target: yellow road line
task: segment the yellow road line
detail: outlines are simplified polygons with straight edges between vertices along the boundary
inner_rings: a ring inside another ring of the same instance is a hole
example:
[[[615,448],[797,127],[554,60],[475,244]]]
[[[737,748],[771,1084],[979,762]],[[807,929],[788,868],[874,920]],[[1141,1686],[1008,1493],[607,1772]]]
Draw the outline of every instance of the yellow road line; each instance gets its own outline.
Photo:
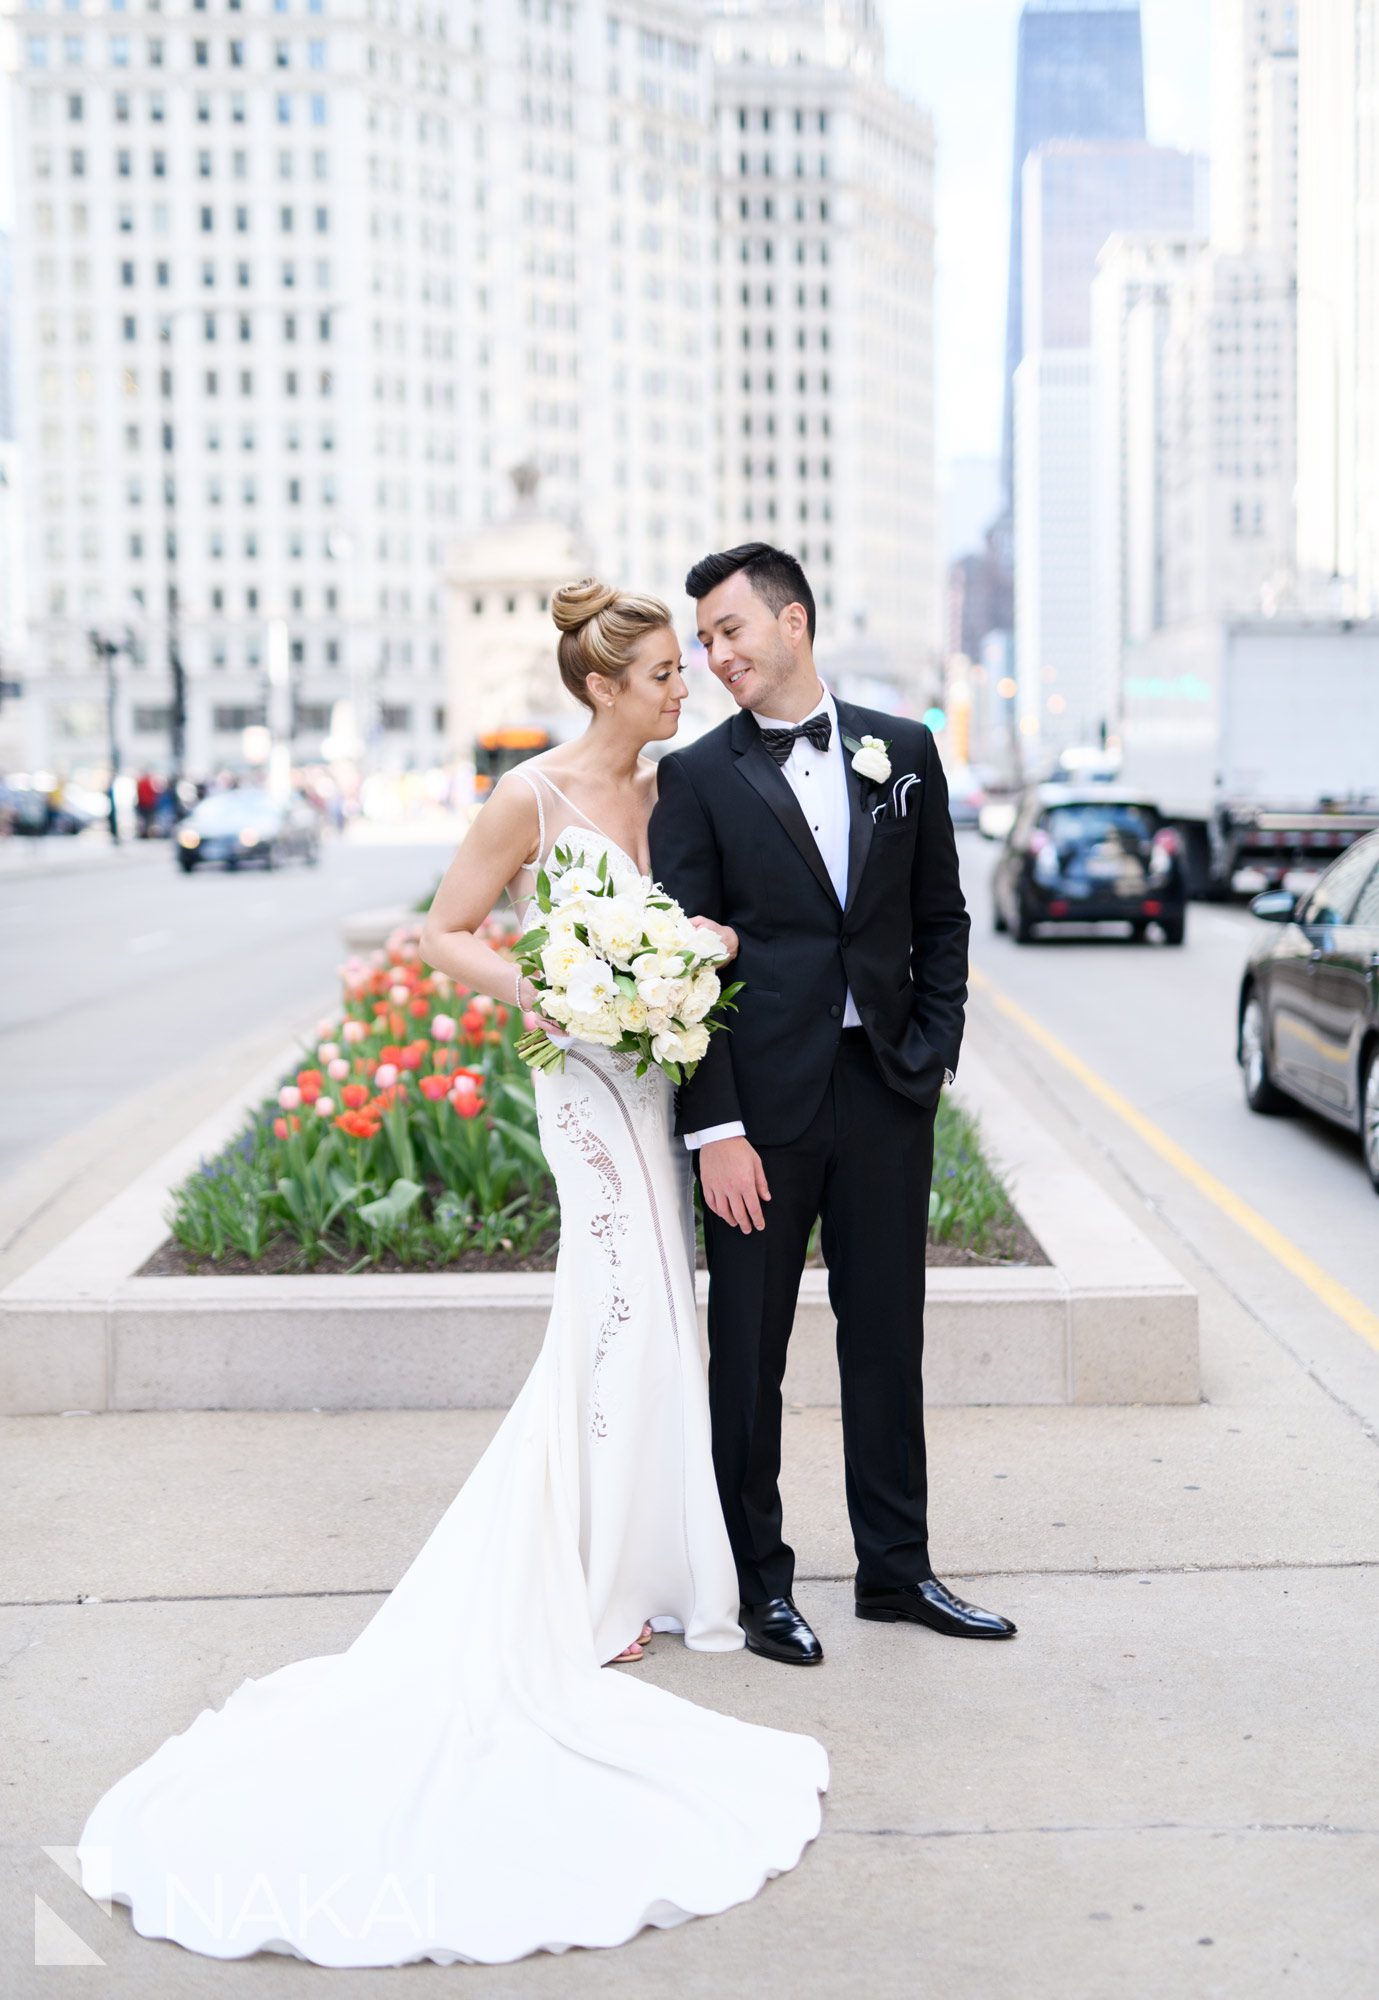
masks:
[[[1071,1074],[1199,1192],[1277,1260],[1347,1326],[1379,1352],[1379,1315],[1313,1260],[1261,1214],[1231,1190],[1037,1020],[995,986],[988,976],[971,966],[968,977],[974,991],[980,993]]]

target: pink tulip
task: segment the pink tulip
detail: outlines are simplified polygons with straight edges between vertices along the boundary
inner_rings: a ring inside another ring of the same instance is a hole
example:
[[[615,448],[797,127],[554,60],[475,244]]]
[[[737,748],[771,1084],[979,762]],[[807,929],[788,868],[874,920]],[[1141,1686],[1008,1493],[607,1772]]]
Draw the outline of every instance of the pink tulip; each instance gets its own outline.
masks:
[[[408,986],[399,984],[391,987],[389,993],[389,997],[394,1006],[404,1006],[411,996],[411,990]]]
[[[453,1017],[445,1014],[437,1014],[432,1018],[431,1031],[436,1040],[443,1042],[454,1038],[457,1031],[457,1025]]]
[[[495,1005],[494,1001],[490,996],[483,994],[474,994],[471,1004],[482,1016],[491,1013]]]
[[[399,1072],[397,1066],[392,1064],[380,1064],[375,1073],[374,1082],[376,1090],[383,1090],[389,1088],[397,1082]]]
[[[345,1022],[342,1031],[342,1038],[346,1044],[356,1044],[364,1040],[368,1033],[368,1025],[356,1019],[350,1019]]]
[[[451,1094],[455,1097],[469,1098],[477,1094],[478,1087],[474,1078],[466,1073],[461,1073],[456,1077],[453,1090]]]
[[[319,1037],[327,1039],[336,1033],[340,1025],[338,1017],[324,1017],[317,1023],[316,1032]]]
[[[318,1060],[323,1064],[328,1064],[339,1056],[339,1047],[336,1042],[327,1040],[320,1043],[317,1052]]]
[[[343,1081],[349,1077],[351,1069],[350,1063],[342,1057],[337,1055],[327,1064],[327,1073],[334,1081]]]
[[[293,1111],[301,1105],[302,1097],[300,1089],[293,1085],[284,1085],[278,1093],[278,1100],[280,1107],[283,1111]]]
[[[337,1108],[334,1102],[330,1097],[323,1094],[316,1099],[314,1107],[317,1117],[324,1118],[334,1116]]]

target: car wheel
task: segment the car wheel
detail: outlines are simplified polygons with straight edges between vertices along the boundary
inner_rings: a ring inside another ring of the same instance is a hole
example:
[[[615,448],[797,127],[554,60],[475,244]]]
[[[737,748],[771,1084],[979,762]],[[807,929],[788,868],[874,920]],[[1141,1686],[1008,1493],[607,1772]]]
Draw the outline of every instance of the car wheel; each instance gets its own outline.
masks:
[[[182,853],[177,857],[180,870],[185,874],[190,874],[196,865],[195,860],[192,856]]]
[[[1379,1045],[1372,1045],[1369,1051],[1364,1070],[1361,1097],[1361,1138],[1366,1167],[1376,1191],[1379,1192]]]
[[[1145,942],[1148,930],[1148,924],[1142,921],[1132,921],[1130,926],[1132,941],[1138,944]]]
[[[1265,1018],[1263,1004],[1258,993],[1252,990],[1247,1000],[1240,1028],[1240,1060],[1247,1104],[1252,1111],[1263,1114],[1274,1114],[1286,1108],[1288,1101],[1272,1080],[1269,1070],[1265,1039]]]
[[[1181,912],[1173,916],[1165,918],[1161,921],[1161,927],[1166,945],[1181,946],[1185,940],[1185,914]]]
[[[1008,926],[1000,908],[999,901],[993,899],[992,910],[992,929],[998,934],[1007,934]]]
[[[1034,942],[1034,924],[1027,907],[1022,903],[1017,903],[1014,936],[1016,942],[1022,945]]]

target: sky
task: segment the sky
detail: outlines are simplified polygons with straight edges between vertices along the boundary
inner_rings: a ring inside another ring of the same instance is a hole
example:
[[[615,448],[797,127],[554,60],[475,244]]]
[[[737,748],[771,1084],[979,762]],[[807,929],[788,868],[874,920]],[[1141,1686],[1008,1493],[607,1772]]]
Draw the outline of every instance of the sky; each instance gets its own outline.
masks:
[[[941,479],[953,458],[1000,456],[1010,188],[1017,32],[1022,0],[881,0],[890,81],[934,115],[936,136],[936,317],[937,441]],[[1149,140],[1208,151],[1210,8],[1206,0],[1141,0]]]

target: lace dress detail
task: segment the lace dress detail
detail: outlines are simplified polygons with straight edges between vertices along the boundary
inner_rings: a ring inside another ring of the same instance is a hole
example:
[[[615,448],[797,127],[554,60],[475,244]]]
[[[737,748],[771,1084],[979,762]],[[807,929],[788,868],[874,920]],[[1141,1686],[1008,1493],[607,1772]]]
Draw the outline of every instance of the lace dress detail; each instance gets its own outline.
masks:
[[[250,1677],[110,1787],[88,1816],[77,1850],[84,1889],[130,1906],[136,1931],[221,1959],[267,1950],[336,1966],[510,1961],[536,1951],[621,1944],[645,1926],[668,1926],[751,1899],[770,1877],[794,1867],[818,1830],[828,1757],[813,1737],[738,1721],[603,1665],[637,1636],[645,1619],[701,1651],[738,1651],[737,1582],[713,1473],[704,1374],[696,1328],[690,1158],[673,1133],[671,1087],[658,1070],[637,1081],[634,1059],[571,1043],[563,1071],[533,1077],[541,1142],[557,1185],[562,1233],[546,1335],[530,1375],[482,1457],[392,1591],[347,1648]],[[605,833],[566,822],[554,837],[577,836],[620,868],[635,865]],[[535,861],[547,853],[546,812]]]

